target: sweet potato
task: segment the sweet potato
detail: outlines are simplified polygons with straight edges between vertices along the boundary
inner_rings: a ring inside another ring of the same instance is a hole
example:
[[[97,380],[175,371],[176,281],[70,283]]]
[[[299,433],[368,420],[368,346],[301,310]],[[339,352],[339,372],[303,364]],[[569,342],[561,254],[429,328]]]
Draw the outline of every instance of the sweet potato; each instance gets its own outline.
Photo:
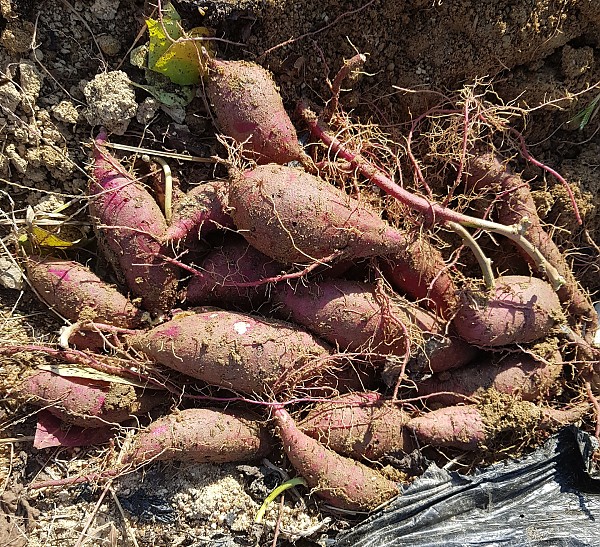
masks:
[[[421,233],[413,234],[407,234],[408,242],[406,248],[399,253],[385,258],[380,261],[380,267],[385,277],[395,289],[428,307],[445,318],[451,318],[457,304],[457,291],[441,254]]]
[[[129,288],[134,295],[141,298],[142,307],[147,310],[156,313],[169,311],[175,303],[179,272],[177,267],[166,262],[162,257],[169,254],[168,248],[162,244],[167,228],[165,219],[158,205],[142,184],[131,178],[113,157],[108,153],[103,145],[106,139],[106,133],[100,133],[95,144],[93,177],[89,187],[90,203],[90,213],[93,218],[100,246],[106,253],[116,270],[122,272]]]
[[[576,422],[589,410],[589,404],[586,403],[562,410],[540,407],[530,402],[516,400],[510,396],[503,397],[494,397],[480,405],[455,406],[445,407],[411,419],[405,426],[412,430],[422,443],[426,443],[437,447],[451,447],[464,450],[493,449],[494,443],[504,443],[513,438],[519,442],[531,437],[536,429],[549,429]]]
[[[199,463],[221,463],[241,461],[248,462],[267,456],[271,449],[271,442],[266,432],[257,420],[256,416],[246,412],[226,410],[214,408],[182,410],[160,418],[152,423],[145,429],[136,434],[130,448],[123,459],[123,463],[137,465],[153,460],[172,460]]]
[[[414,445],[408,431],[403,427],[411,417],[395,405],[386,402],[379,393],[370,392],[350,393],[325,402],[316,404],[298,425],[300,430],[336,452],[357,459],[377,460],[387,454],[402,452],[407,453],[413,451]]]
[[[288,323],[213,308],[206,311],[179,313],[171,320],[148,331],[127,338],[130,345],[162,364],[210,384],[245,393],[262,395],[278,392],[310,378],[319,377],[330,363],[330,349],[307,333]]]
[[[274,287],[272,299],[277,313],[283,318],[302,325],[321,338],[343,350],[372,354],[378,357],[388,355],[404,356],[408,349],[411,359],[411,368],[415,371],[440,371],[464,365],[474,357],[476,351],[459,339],[446,336],[445,325],[432,314],[401,298],[382,295],[377,298],[375,285],[353,281],[332,279],[295,286],[279,284]],[[387,381],[394,383],[391,364],[386,373]]]
[[[250,311],[257,308],[263,303],[267,301],[270,288],[268,284],[257,285],[256,287],[236,286],[236,283],[246,283],[274,277],[281,273],[285,268],[280,264],[253,248],[243,238],[237,239],[228,239],[222,247],[215,249],[204,258],[200,264],[201,274],[193,276],[188,285],[185,299],[188,305],[215,305],[223,308]]]
[[[283,164],[295,160],[306,163],[310,161],[298,141],[295,129],[283,105],[281,97],[269,72],[255,63],[244,61],[222,61],[212,58],[208,64],[210,70],[206,88],[206,94],[215,112],[219,130],[239,143],[243,143],[244,154],[260,163],[276,163]]]
[[[221,227],[233,228],[233,223],[231,218],[224,209],[226,190],[224,182],[220,181],[211,181],[194,187],[182,197],[174,202],[171,221],[165,236],[166,242],[184,239],[192,242]]]
[[[83,427],[102,427],[108,424],[124,422],[135,415],[140,415],[164,401],[164,395],[151,391],[144,391],[129,385],[72,377],[65,377],[46,371],[39,371],[25,379],[18,388],[18,394],[29,403],[44,407],[54,415],[68,423]]]
[[[301,432],[288,412],[282,406],[274,408],[274,416],[285,452],[291,464],[318,496],[333,506],[352,511],[370,511],[399,493],[397,485],[378,472],[358,462],[340,455],[327,448],[316,440]]]
[[[229,184],[228,202],[235,225],[251,245],[272,258],[284,264],[303,263],[324,259],[333,255],[349,258],[357,258],[398,253],[407,246],[404,234],[388,225],[373,211],[364,204],[350,197],[346,193],[321,179],[295,168],[270,164],[261,166],[249,171],[233,173]]]
[[[493,388],[499,392],[516,396],[528,401],[536,401],[552,392],[558,378],[563,370],[561,353],[556,351],[545,364],[524,353],[509,354],[499,358],[486,358],[455,370],[439,374],[418,383],[418,395],[439,394],[426,400],[446,405],[453,405],[464,401],[463,395],[469,397],[476,397],[485,390]]]
[[[537,278],[522,276],[504,276],[497,279],[495,289],[491,291],[464,291],[461,295],[461,299],[458,310],[453,322],[457,332],[467,342],[484,347],[493,347],[511,344],[532,342],[548,334],[554,326],[562,322],[561,306],[557,295],[549,284]]]
[[[476,155],[468,164],[466,183],[470,189],[488,188],[507,197],[498,201],[498,221],[506,225],[517,224],[526,218],[529,225],[525,235],[539,250],[544,257],[556,268],[566,281],[558,291],[559,298],[567,307],[569,313],[576,318],[581,318],[586,325],[585,332],[592,337],[598,327],[598,317],[595,312],[590,298],[580,287],[564,255],[553,241],[550,235],[544,230],[533,199],[530,186],[520,175],[516,174],[495,155],[491,153]],[[523,258],[535,267],[530,256],[517,247]]]
[[[133,329],[140,326],[142,319],[142,312],[114,287],[103,281],[88,268],[78,262],[55,258],[42,258],[38,256],[28,256],[25,262],[28,280],[46,304],[70,321],[88,320],[120,327]],[[101,337],[89,331],[83,339],[80,335],[79,341],[87,347],[102,347]]]

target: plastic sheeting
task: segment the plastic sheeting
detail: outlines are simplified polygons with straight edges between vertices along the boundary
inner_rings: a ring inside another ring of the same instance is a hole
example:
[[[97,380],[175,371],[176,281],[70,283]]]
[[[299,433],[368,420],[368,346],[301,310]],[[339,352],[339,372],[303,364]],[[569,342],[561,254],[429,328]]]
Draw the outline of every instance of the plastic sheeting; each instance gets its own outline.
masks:
[[[432,466],[386,508],[337,538],[334,547],[457,547],[478,546],[561,547],[600,547],[600,475],[593,473],[591,459],[596,440],[571,426],[563,430],[535,452],[519,460],[494,465],[472,476],[464,476]]]

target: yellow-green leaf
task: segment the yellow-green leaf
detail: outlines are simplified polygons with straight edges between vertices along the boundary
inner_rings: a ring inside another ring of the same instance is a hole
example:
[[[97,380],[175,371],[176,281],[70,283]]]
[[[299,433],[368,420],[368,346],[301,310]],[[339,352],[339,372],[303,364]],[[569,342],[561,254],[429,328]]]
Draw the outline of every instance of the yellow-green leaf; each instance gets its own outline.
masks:
[[[180,19],[179,15],[169,2],[162,10],[162,18],[159,20],[147,19],[146,24],[148,28],[150,40],[149,43],[148,67],[153,69],[155,64],[162,55],[166,52],[173,42],[183,35],[183,31],[179,23]]]
[[[151,68],[155,71],[165,75],[173,82],[180,85],[190,85],[197,84],[200,80],[200,76],[206,74],[206,62],[202,47],[207,51],[210,56],[215,55],[208,41],[194,40],[192,39],[211,36],[211,32],[208,28],[202,27],[198,27],[185,34],[185,38],[172,44],[167,49]]]
[[[31,226],[29,229],[27,234],[24,234],[19,237],[19,242],[23,245],[28,245],[32,247],[49,247],[63,249],[69,248],[81,242],[81,239],[74,241],[65,240],[50,232],[38,226]]]
[[[116,383],[138,387],[147,387],[147,382],[143,382],[106,373],[89,367],[81,366],[76,366],[60,363],[54,364],[45,364],[38,367],[42,370],[51,372],[60,376],[102,381]]]

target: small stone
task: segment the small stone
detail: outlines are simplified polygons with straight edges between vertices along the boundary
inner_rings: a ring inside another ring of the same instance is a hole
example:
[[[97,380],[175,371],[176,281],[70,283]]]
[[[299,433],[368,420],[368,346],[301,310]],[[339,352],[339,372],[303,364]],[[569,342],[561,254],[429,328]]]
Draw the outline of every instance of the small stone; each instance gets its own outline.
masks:
[[[5,114],[9,115],[9,119],[13,115],[21,100],[21,95],[14,84],[9,81],[0,85],[0,108],[3,112]]]
[[[109,56],[113,56],[118,54],[121,48],[121,44],[118,39],[110,35],[102,35],[97,38],[98,44],[103,53]]]
[[[152,97],[147,97],[138,107],[136,115],[136,119],[139,123],[143,125],[147,125],[155,116],[160,107],[160,103]]]
[[[135,100],[135,93],[127,75],[122,71],[113,71],[99,74],[82,89],[89,107],[83,112],[90,125],[103,125],[109,131],[119,135],[124,134],[131,119],[135,116],[137,109],[137,104]]]
[[[6,288],[19,290],[23,288],[24,284],[21,270],[15,262],[4,257],[0,257],[0,284]]]
[[[55,119],[61,122],[72,124],[76,124],[79,119],[79,112],[71,101],[64,100],[59,103],[51,108],[52,113]]]

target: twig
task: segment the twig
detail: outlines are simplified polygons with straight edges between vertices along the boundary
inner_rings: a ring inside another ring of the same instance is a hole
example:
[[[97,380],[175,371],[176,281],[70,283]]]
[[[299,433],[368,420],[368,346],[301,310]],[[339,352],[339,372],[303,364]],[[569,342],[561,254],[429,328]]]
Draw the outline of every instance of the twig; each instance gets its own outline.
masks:
[[[134,546],[135,547],[140,547],[136,539],[135,535],[133,531],[129,525],[125,514],[122,506],[113,488],[111,486],[110,490],[113,500],[120,514],[123,521],[125,530],[127,534],[130,538]]]
[[[279,48],[287,46],[307,37],[316,35],[336,25],[343,18],[356,14],[374,4],[376,0],[370,0],[369,2],[353,10],[347,11],[341,14],[330,23],[318,29],[288,40],[270,48],[264,51],[258,58],[260,60]]]
[[[457,223],[453,222],[448,222],[447,225],[462,238],[465,245],[471,249],[477,260],[481,269],[486,287],[491,290],[495,288],[495,278],[491,267],[492,261],[487,257],[486,257],[478,243],[464,227]]]
[[[111,481],[109,481],[102,492],[94,508],[88,518],[82,530],[74,547],[82,547],[87,531],[95,518],[98,511],[104,499],[110,488]]]

